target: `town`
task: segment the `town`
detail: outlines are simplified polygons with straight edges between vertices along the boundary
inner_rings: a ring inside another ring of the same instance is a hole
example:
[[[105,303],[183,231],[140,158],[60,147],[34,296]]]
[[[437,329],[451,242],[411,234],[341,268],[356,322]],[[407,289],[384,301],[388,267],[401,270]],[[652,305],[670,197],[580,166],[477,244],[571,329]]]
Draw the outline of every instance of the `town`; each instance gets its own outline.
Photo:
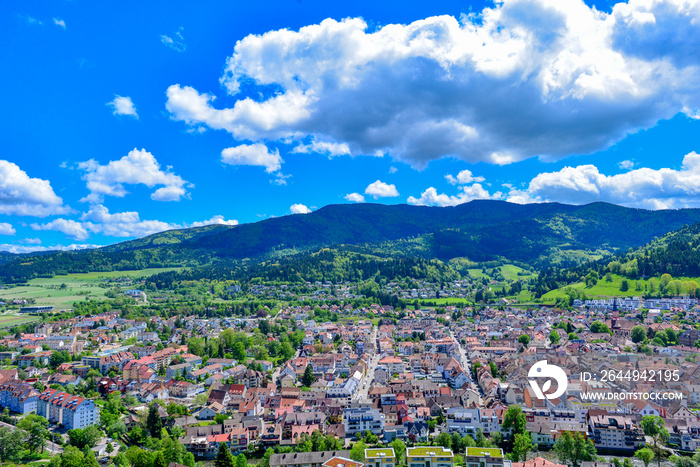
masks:
[[[91,315],[24,303],[21,312],[41,317],[41,321],[18,327],[0,339],[0,404],[4,409],[0,437],[2,461],[18,461],[25,442],[33,458],[63,459],[70,453],[84,461],[126,467],[133,465],[188,465],[210,461],[242,467],[248,463],[271,467],[399,467],[501,467],[538,467],[647,464],[653,460],[685,467],[700,460],[700,366],[700,331],[697,327],[700,307],[693,297],[649,299],[626,297],[596,300],[574,300],[572,307],[455,306],[411,307],[317,303],[269,308],[261,302],[242,316],[227,317],[178,314],[131,318],[125,310],[111,309]],[[543,365],[559,368],[566,377],[540,389],[533,381],[532,369]],[[154,300],[139,288],[122,291],[133,310]],[[271,289],[258,285],[248,290],[254,297]],[[233,285],[224,292],[238,294],[242,288]],[[347,285],[340,288],[352,298]]]

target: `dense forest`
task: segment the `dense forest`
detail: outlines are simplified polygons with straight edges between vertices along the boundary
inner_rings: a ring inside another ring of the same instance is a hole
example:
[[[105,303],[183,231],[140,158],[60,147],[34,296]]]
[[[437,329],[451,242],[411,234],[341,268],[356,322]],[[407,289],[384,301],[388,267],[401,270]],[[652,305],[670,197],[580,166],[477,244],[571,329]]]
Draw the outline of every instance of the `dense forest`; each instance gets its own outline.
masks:
[[[694,289],[693,282],[685,280],[673,280],[673,278],[693,278],[700,277],[700,222],[684,226],[634,250],[618,255],[608,255],[596,261],[590,261],[566,268],[548,267],[541,270],[533,287],[534,296],[539,297],[551,290],[558,289],[577,282],[584,282],[588,285],[609,274],[619,274],[631,280],[651,278],[660,278],[659,283],[653,283],[654,290],[646,292],[651,293],[681,294],[694,292],[687,289]]]
[[[155,274],[147,279],[147,285],[153,284],[156,289],[171,289],[175,283],[182,281],[206,280],[275,281],[290,283],[299,283],[320,281],[338,283],[347,281],[358,282],[374,278],[383,278],[387,280],[396,280],[401,278],[424,279],[437,282],[453,280],[459,278],[459,274],[450,266],[437,260],[428,260],[421,258],[399,257],[380,257],[345,248],[343,249],[324,249],[318,252],[297,254],[276,261],[234,266],[224,264]]]

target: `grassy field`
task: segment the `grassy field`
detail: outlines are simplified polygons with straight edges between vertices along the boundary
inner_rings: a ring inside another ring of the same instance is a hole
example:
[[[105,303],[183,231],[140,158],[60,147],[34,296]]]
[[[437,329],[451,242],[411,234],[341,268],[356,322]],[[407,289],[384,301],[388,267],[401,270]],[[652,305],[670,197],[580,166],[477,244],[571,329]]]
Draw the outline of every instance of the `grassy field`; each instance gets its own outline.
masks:
[[[162,269],[146,269],[134,271],[119,271],[84,273],[56,276],[52,278],[40,278],[29,281],[26,285],[16,286],[10,286],[4,289],[0,289],[0,300],[5,301],[16,299],[35,300],[35,305],[51,305],[56,310],[71,308],[73,303],[86,300],[99,300],[103,299],[108,288],[98,286],[107,279],[119,277],[131,277],[135,279],[149,276],[159,272],[177,270],[181,268],[164,268]]]
[[[484,274],[480,268],[476,268],[472,269],[468,269],[469,275],[473,277],[477,278],[490,277],[485,274]]]
[[[652,278],[645,280],[632,280],[628,279],[629,289],[623,293],[620,289],[624,276],[612,275],[612,282],[606,281],[604,277],[598,281],[596,285],[591,287],[586,287],[585,283],[579,282],[566,286],[583,292],[588,297],[593,299],[597,298],[619,296],[625,296],[629,297],[636,296],[642,296],[648,291],[650,282],[653,280],[658,291],[659,278]],[[543,298],[554,300],[558,297],[563,297],[567,296],[564,290],[567,287],[559,289],[553,290],[544,295]],[[673,278],[683,281],[694,281],[700,283],[700,278]]]
[[[520,279],[527,280],[535,276],[535,275],[517,266],[508,264],[500,267],[501,272],[505,279],[509,280],[516,281]],[[523,274],[527,275],[518,275],[518,273]]]
[[[510,264],[505,264],[507,265],[500,266],[494,269],[500,270],[503,277],[508,281],[527,280],[535,276],[535,275],[517,266]],[[480,268],[472,268],[468,270],[470,276],[480,279],[485,277],[489,279],[493,279],[490,275],[484,274]],[[526,273],[526,275],[518,275],[518,273]],[[490,272],[492,270],[488,269],[486,270]]]
[[[0,328],[5,328],[37,321],[41,318],[34,316],[21,315],[11,314],[5,314],[0,316]]]

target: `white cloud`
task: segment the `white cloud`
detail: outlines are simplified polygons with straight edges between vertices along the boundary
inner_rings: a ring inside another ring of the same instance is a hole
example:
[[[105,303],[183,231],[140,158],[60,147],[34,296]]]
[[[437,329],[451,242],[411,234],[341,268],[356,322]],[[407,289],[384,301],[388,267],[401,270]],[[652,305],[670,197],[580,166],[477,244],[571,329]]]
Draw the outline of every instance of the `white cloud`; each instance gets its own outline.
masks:
[[[227,220],[221,215],[215,215],[210,220],[198,222],[194,222],[188,226],[191,227],[200,227],[210,225],[226,225],[233,226],[238,225],[238,220]]]
[[[450,184],[455,185],[459,184],[462,185],[476,182],[479,183],[485,181],[485,178],[480,176],[474,176],[470,170],[463,170],[458,173],[457,177],[452,176],[454,175],[449,174],[445,176],[446,179]]]
[[[305,145],[301,144],[295,147],[291,152],[298,153],[314,153],[325,154],[331,156],[350,155],[351,153],[349,146],[345,143],[325,142],[313,140],[311,143]]]
[[[171,223],[155,220],[142,220],[138,212],[132,211],[112,213],[103,205],[92,205],[88,212],[82,214],[79,221],[69,219],[59,218],[44,224],[32,223],[31,228],[35,230],[48,230],[61,232],[72,238],[79,240],[86,240],[92,233],[113,237],[142,237],[168,230],[211,225],[227,225],[231,226],[238,225],[238,221],[233,219],[226,219],[221,215],[216,215],[208,220],[194,222],[190,224],[181,224]],[[37,239],[37,241],[27,243],[42,243]]]
[[[172,185],[159,188],[155,192],[151,194],[151,199],[158,201],[179,201],[187,192],[183,186]]]
[[[128,193],[123,184],[142,184],[152,188],[160,185],[164,186],[152,193],[151,198],[157,201],[177,201],[187,194],[185,187],[192,188],[192,185],[171,171],[171,166],[164,171],[153,155],[144,149],[140,150],[134,149],[119,160],[111,161],[106,165],[100,165],[97,161],[91,160],[77,164],[79,169],[85,171],[84,179],[91,194],[81,200],[96,203],[101,202],[104,196],[124,197]]]
[[[104,245],[78,244],[45,246],[32,246],[9,244],[0,244],[0,251],[3,251],[17,254],[38,252],[39,251],[72,251],[96,248],[103,246]]]
[[[92,232],[114,237],[141,237],[168,230],[183,228],[183,226],[156,220],[141,220],[138,212],[130,211],[111,214],[104,205],[93,205],[88,212],[81,215],[82,224],[84,228]]]
[[[286,187],[287,183],[287,179],[292,177],[292,175],[286,175],[280,172],[276,172],[275,174],[275,178],[269,181],[272,183],[279,186],[285,185]]]
[[[582,204],[601,201],[635,207],[654,209],[693,207],[700,207],[700,155],[694,152],[685,155],[681,170],[666,168],[659,169],[641,168],[615,175],[604,175],[593,165],[582,165],[575,167],[566,167],[557,172],[541,173],[531,180],[527,188],[520,190],[512,190],[508,196],[508,200],[513,202],[554,201],[573,204]]]
[[[362,203],[366,202],[364,196],[358,193],[352,193],[345,195],[344,198],[349,201],[357,203]]]
[[[186,45],[182,33],[183,29],[181,26],[172,36],[164,35],[160,35],[161,42],[168,47],[179,52],[184,52],[186,49]]]
[[[502,194],[498,192],[491,194],[479,183],[474,183],[473,185],[460,187],[461,191],[457,196],[442,194],[438,194],[434,187],[430,187],[423,192],[419,198],[411,196],[407,199],[408,203],[413,205],[436,206],[454,206],[468,202],[477,199],[498,199],[502,198]]]
[[[111,101],[107,103],[107,106],[112,107],[114,115],[125,115],[134,117],[138,119],[138,115],[135,106],[132,101],[130,97],[126,96],[120,96],[115,94],[115,98]]]
[[[230,147],[223,150],[221,154],[223,162],[230,165],[243,165],[260,166],[265,167],[266,172],[270,173],[280,170],[283,161],[279,155],[278,149],[271,153],[264,144],[259,143],[249,145],[244,144],[234,147]]]
[[[375,200],[376,199],[384,197],[396,197],[400,195],[396,188],[395,184],[387,184],[378,180],[369,185],[365,190],[365,194],[373,196]]]
[[[391,168],[390,166],[389,173],[392,174],[393,174],[397,172],[399,170],[396,167],[392,166]]]
[[[59,18],[54,17],[53,20],[53,21],[55,25],[60,27],[65,30],[66,29],[66,25],[65,21]]]
[[[20,18],[26,21],[28,24],[33,25],[42,25],[43,23],[42,21],[31,16],[25,15],[16,15]]]
[[[221,79],[229,94],[239,99],[229,108],[214,108],[214,96],[178,84],[168,88],[166,106],[173,118],[194,125],[227,130],[237,139],[317,141],[334,142],[352,155],[384,153],[420,168],[433,159],[449,156],[473,162],[504,164],[536,156],[550,160],[604,149],[628,134],[682,112],[690,116],[700,116],[700,87],[696,79],[700,66],[700,9],[696,0],[633,0],[615,5],[611,14],[602,13],[579,0],[503,0],[477,14],[456,18],[449,16],[431,17],[405,25],[391,24],[373,30],[359,17],[336,21],[331,19],[293,31],[286,29],[248,36],[237,42]],[[238,95],[242,83],[279,88],[281,92],[255,99]]]
[[[301,92],[293,93],[285,93],[261,103],[256,102],[249,98],[237,101],[233,109],[217,110],[209,104],[215,100],[215,96],[207,94],[201,94],[193,88],[176,84],[169,87],[166,93],[168,98],[166,108],[175,120],[182,120],[191,125],[206,125],[213,129],[223,129],[229,132],[238,139],[247,139],[260,140],[266,135],[273,139],[289,136],[290,132],[297,133],[292,128],[293,124],[310,115],[310,111],[306,107],[309,103],[310,97]]]
[[[20,240],[21,243],[28,244],[37,245],[42,243],[41,239],[37,238],[27,238]]]
[[[85,227],[82,223],[72,220],[59,218],[44,224],[32,223],[30,225],[33,230],[56,231],[64,233],[67,236],[79,240],[86,240],[90,235]]]
[[[2,222],[0,222],[0,235],[5,235],[10,236],[15,235],[16,231],[11,224]]]
[[[312,212],[308,207],[302,204],[294,204],[290,206],[290,210],[292,214],[307,214]]]
[[[20,167],[13,163],[5,160],[0,160],[0,214],[44,217],[50,215],[64,214],[70,212],[70,208],[64,206],[61,198],[56,195],[51,186],[49,181],[37,178],[30,178]]]
[[[622,169],[631,169],[633,168],[635,164],[633,161],[629,160],[624,160],[618,163],[618,167]]]

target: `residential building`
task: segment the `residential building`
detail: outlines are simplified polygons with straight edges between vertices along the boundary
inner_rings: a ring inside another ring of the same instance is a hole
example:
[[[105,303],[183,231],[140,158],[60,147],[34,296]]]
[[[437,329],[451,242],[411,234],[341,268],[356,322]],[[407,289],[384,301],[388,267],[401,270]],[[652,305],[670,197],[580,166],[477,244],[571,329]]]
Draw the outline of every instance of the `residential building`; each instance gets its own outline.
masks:
[[[39,363],[42,365],[48,365],[49,363],[52,352],[50,351],[45,351],[41,352],[36,352],[18,356],[17,359],[17,365],[20,367],[25,368],[29,366],[34,366],[35,363]]]
[[[467,467],[504,467],[504,457],[502,449],[498,448],[467,447],[465,461]]]
[[[60,351],[65,350],[72,353],[75,352],[76,339],[76,335],[69,335],[65,336],[61,335],[52,335],[43,340],[41,343],[43,347],[52,350]]]
[[[325,451],[313,452],[273,454],[270,458],[270,467],[322,467],[325,462],[335,457],[351,458],[349,450],[340,450],[338,451]]]
[[[395,453],[393,448],[379,448],[375,449],[365,449],[365,462],[367,467],[395,467],[396,461]]]
[[[636,451],[644,442],[644,437],[643,433],[639,427],[639,423],[634,422],[630,416],[608,413],[604,411],[596,410],[590,410],[587,416],[587,423],[589,427],[589,436],[594,442],[597,449],[617,450],[626,451]]]
[[[52,423],[61,424],[66,429],[82,429],[88,426],[98,424],[99,422],[99,413],[92,400],[86,399],[53,389],[47,389],[39,396],[37,404],[37,414],[46,418]]]
[[[376,435],[382,434],[385,427],[385,415],[377,409],[373,409],[368,406],[362,406],[364,407],[348,408],[344,411],[343,420],[346,436],[352,436],[369,431]]]
[[[0,385],[0,407],[7,407],[10,411],[22,414],[28,413],[36,411],[39,393],[29,384],[19,380],[13,380]]]
[[[452,450],[438,446],[432,446],[428,447],[424,446],[418,447],[411,447],[407,449],[407,467],[454,467],[454,455]]]

